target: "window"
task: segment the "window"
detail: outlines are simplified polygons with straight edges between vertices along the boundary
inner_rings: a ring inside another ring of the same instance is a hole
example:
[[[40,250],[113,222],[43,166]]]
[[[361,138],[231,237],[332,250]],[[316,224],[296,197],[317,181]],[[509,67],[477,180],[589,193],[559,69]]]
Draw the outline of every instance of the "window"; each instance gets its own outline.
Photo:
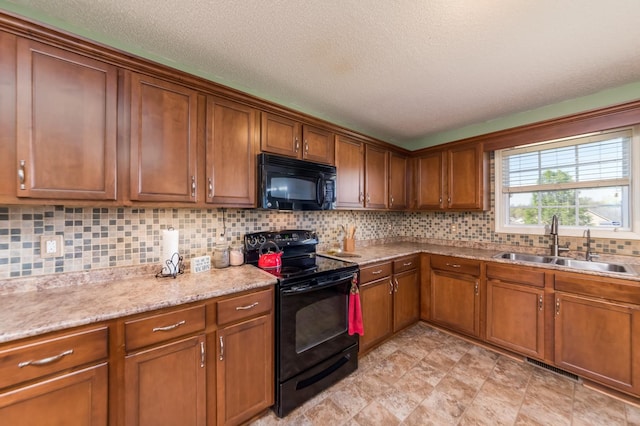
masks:
[[[496,232],[543,234],[553,215],[557,215],[563,235],[582,235],[584,229],[589,228],[600,237],[616,236],[620,238],[635,238],[633,231],[639,232],[637,222],[638,208],[634,208],[635,198],[632,189],[639,173],[633,173],[638,167],[633,160],[632,153],[639,137],[630,128],[579,136],[497,151],[495,156],[496,176]]]

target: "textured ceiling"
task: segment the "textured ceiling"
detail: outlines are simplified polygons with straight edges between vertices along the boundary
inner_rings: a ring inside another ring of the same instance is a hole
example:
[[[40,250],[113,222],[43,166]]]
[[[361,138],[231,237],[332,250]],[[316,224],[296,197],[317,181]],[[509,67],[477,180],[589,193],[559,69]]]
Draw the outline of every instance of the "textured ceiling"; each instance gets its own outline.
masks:
[[[297,0],[5,0],[0,4],[11,5],[107,43],[159,59],[212,80],[297,109],[393,143],[405,145],[443,131],[470,125],[640,81],[640,1],[636,0],[431,0],[427,1]]]

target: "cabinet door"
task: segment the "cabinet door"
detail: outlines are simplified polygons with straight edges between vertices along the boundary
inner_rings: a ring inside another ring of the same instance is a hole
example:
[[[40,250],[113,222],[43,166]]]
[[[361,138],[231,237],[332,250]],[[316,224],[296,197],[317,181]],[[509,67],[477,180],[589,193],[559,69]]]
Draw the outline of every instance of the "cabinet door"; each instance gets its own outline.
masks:
[[[393,333],[393,293],[394,287],[391,277],[387,277],[361,285],[360,291],[361,299],[361,305],[364,335],[360,337],[360,352],[364,352],[384,340]]]
[[[0,157],[0,204],[8,204],[17,202],[16,184],[17,180],[16,131],[16,47],[17,39],[15,35],[0,31],[0,130],[0,144],[3,153]]]
[[[197,202],[196,191],[197,168],[196,163],[197,137],[197,92],[182,86],[157,79],[137,74],[131,74],[131,113],[130,196],[132,200],[143,201]]]
[[[334,135],[332,132],[306,125],[303,125],[303,157],[305,160],[335,165],[335,146]]]
[[[300,123],[294,120],[284,117],[264,112],[262,114],[261,141],[261,151],[297,158],[300,157],[301,150],[300,131]]]
[[[369,208],[380,209],[386,209],[388,205],[388,151],[371,145],[366,145],[365,152],[365,187],[366,191],[365,206]]]
[[[413,324],[419,320],[420,314],[420,284],[418,270],[411,270],[394,275],[394,310],[393,308],[394,317],[393,328],[394,332]]]
[[[18,197],[90,200],[116,200],[117,74],[117,67],[33,41],[19,38],[17,42],[17,108],[16,123],[18,180],[17,193]]]
[[[487,340],[495,344],[538,359],[544,358],[544,290],[532,287],[507,283],[496,280],[487,280],[487,313],[486,336]]]
[[[108,370],[107,364],[103,364],[69,373],[0,394],[0,424],[5,425],[37,426],[44,425],[107,426]]]
[[[340,136],[339,135],[336,139],[337,196],[337,207],[348,208],[362,208],[364,204],[364,143]]]
[[[258,111],[250,107],[230,101],[216,98],[209,96],[207,100],[207,131],[206,148],[207,202],[221,205],[241,207],[255,207],[256,199],[256,151],[257,139],[256,134]]]
[[[406,209],[408,206],[408,198],[407,194],[408,182],[408,157],[392,152],[389,154],[389,208],[394,209]]]
[[[420,157],[415,160],[415,207],[419,209],[432,210],[438,210],[444,208],[443,197],[445,172],[442,152],[438,151],[424,156]]]
[[[555,320],[555,364],[560,368],[568,370],[627,392],[638,394],[640,390],[640,355],[638,337],[640,319],[639,310],[626,305],[612,303],[560,293],[556,293]]]
[[[205,337],[201,335],[182,340],[130,355],[125,358],[125,425],[137,425],[205,425],[206,419],[205,346]]]
[[[453,209],[483,209],[483,174],[482,149],[481,145],[475,145],[450,149],[448,152],[448,188],[447,207]]]
[[[449,273],[436,270],[432,270],[430,279],[431,291],[431,320],[466,334],[474,336],[479,336],[479,311],[480,307],[479,286],[479,279],[475,277],[466,275]]]
[[[218,344],[217,385],[218,411],[217,411],[218,425],[234,425],[242,423],[273,404],[275,388],[274,381],[274,352],[273,315],[271,314],[222,328],[218,330],[217,335]]]

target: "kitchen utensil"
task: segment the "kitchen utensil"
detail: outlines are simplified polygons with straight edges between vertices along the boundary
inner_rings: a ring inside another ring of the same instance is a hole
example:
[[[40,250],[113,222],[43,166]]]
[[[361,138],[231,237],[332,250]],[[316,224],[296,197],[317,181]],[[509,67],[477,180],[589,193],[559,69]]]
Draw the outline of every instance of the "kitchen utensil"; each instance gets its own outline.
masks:
[[[270,240],[264,242],[259,249],[259,253],[258,266],[263,269],[276,269],[282,267],[282,257],[283,253],[275,242]],[[271,251],[271,248],[275,248],[275,251]],[[265,248],[268,251],[264,252]]]

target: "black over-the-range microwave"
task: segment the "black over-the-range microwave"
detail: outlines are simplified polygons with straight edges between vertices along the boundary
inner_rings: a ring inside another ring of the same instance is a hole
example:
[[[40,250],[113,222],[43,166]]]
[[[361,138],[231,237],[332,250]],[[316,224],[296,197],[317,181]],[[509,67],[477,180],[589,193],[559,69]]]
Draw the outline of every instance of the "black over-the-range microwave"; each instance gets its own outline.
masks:
[[[330,210],[335,209],[336,201],[336,167],[328,165],[316,163],[269,154],[258,154],[259,195],[261,207],[266,209],[289,210]]]

